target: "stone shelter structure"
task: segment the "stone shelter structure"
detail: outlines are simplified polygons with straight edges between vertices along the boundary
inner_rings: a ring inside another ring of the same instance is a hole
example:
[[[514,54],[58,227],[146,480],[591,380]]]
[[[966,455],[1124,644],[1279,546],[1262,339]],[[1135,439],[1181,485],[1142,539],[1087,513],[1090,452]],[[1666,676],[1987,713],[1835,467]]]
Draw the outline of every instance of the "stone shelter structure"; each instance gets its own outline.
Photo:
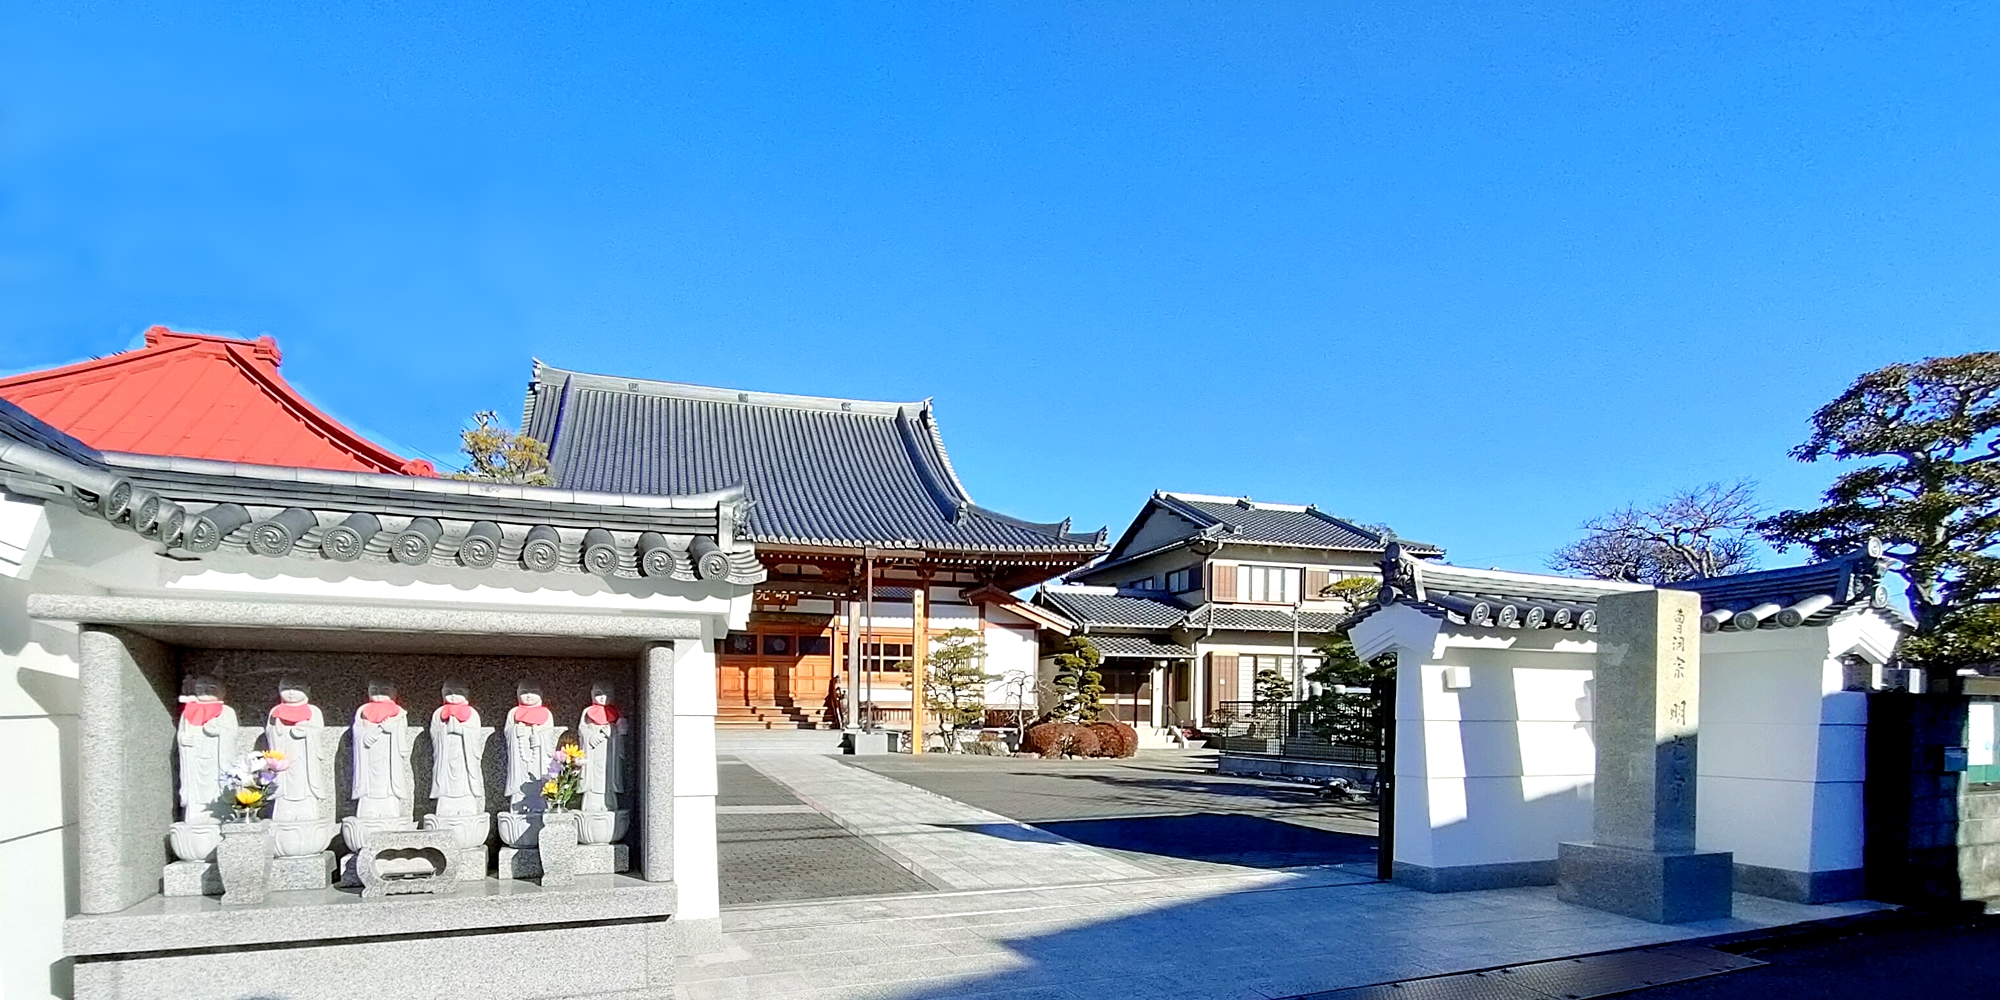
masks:
[[[521,425],[527,434],[550,445],[550,473],[562,488],[648,495],[698,494],[739,485],[745,492],[744,539],[754,545],[769,577],[756,587],[750,619],[721,641],[716,664],[719,727],[830,728],[837,717],[900,727],[912,725],[910,684],[940,632],[975,629],[985,643],[989,709],[1033,707],[1038,629],[1069,630],[1071,623],[1010,593],[1069,570],[1103,552],[1105,532],[1074,532],[1069,523],[1028,522],[977,505],[953,469],[930,401],[899,403],[762,393],[567,371],[535,362]],[[847,695],[843,713],[834,709],[835,678]]]
[[[1427,561],[1391,545],[1385,557],[1381,598],[1348,631],[1363,658],[1395,653],[1397,677],[1393,850],[1397,880],[1435,891],[1556,883],[1559,845],[1594,841],[1594,795],[1601,794],[1595,728],[1607,690],[1596,682],[1604,657],[1634,655],[1623,639],[1607,650],[1598,624],[1600,602],[1650,592],[1645,585],[1463,568]],[[1804,566],[1676,584],[1699,599],[1697,698],[1687,709],[1684,749],[1694,760],[1693,851],[1730,853],[1735,890],[1811,904],[1857,898],[1863,893],[1863,789],[1868,692],[1879,688],[1907,622],[1889,605],[1878,547]]]
[[[12,403],[0,402],[0,691],[20,793],[0,838],[0,875],[8,886],[0,939],[7,996],[73,991],[76,997],[347,997],[360,973],[400,994],[490,992],[515,997],[658,994],[671,988],[675,932],[717,914],[713,716],[716,643],[744,626],[765,570],[743,529],[747,501],[740,490],[637,495],[440,480],[373,469],[292,466],[127,453],[92,447]],[[613,755],[593,757],[579,814],[545,814],[531,778],[565,729]],[[227,773],[252,750],[286,750],[265,835],[221,821],[231,801]],[[217,898],[245,857],[268,864],[268,903],[239,908]],[[577,847],[552,838],[574,815]],[[371,896],[333,887],[350,874]],[[358,447],[329,462],[364,463]],[[252,960],[217,958],[248,947]]]
[[[1254,501],[1248,498],[1157,491],[1101,560],[1070,573],[1063,584],[1041,587],[1034,602],[1076,622],[1104,655],[1105,704],[1144,734],[1170,726],[1207,723],[1222,704],[1251,701],[1258,670],[1275,669],[1291,681],[1295,695],[1306,692],[1305,678],[1318,664],[1312,650],[1355,609],[1326,593],[1331,584],[1349,577],[1376,577],[1391,533],[1330,515],[1312,506]],[[1414,557],[1442,557],[1438,547],[1406,541],[1402,550]]]

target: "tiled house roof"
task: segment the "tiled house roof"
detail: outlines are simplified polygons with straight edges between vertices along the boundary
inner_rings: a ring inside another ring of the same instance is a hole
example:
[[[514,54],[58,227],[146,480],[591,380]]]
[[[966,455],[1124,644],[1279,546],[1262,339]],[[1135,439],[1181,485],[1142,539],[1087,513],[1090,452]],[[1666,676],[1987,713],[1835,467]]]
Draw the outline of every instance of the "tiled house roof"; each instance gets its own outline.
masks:
[[[676,494],[742,487],[749,497],[748,536],[761,544],[851,549],[869,546],[948,552],[1040,553],[1080,562],[1103,550],[1105,532],[1072,533],[1067,522],[1039,525],[977,506],[951,467],[929,402],[891,403],[758,393],[570,372],[536,363],[522,424],[527,435],[550,444],[550,473],[561,487],[612,492]]]
[[[1037,594],[1037,602],[1052,608],[1072,621],[1093,626],[1163,629],[1180,625],[1187,617],[1187,609],[1161,596],[1151,596],[1142,592],[1120,592],[1113,588],[1060,585],[1041,587]]]
[[[1385,528],[1366,526],[1328,514],[1313,506],[1269,503],[1237,498],[1158,491],[1099,562],[1072,572],[1067,578],[1074,582],[1106,582],[1101,573],[1129,562],[1195,544],[1213,548],[1233,544],[1370,553],[1380,553],[1396,537]],[[1441,556],[1444,550],[1426,543],[1402,540],[1405,551],[1417,556]]]
[[[176,332],[157,325],[147,330],[145,348],[50,370],[0,378],[0,396],[97,450],[299,468],[435,476],[430,462],[402,458],[351,430],[306,401],[278,372],[281,355],[272,337],[249,340]]]

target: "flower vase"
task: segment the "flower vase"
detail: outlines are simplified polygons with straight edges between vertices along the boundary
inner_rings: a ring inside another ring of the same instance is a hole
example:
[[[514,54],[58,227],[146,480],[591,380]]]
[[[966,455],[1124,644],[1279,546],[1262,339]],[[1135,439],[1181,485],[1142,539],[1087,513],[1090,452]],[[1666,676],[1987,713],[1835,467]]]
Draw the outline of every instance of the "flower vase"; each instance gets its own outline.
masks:
[[[221,902],[225,905],[249,905],[263,902],[268,894],[272,859],[272,850],[265,821],[253,820],[222,823],[220,843],[215,852],[217,871],[224,890]]]
[[[576,813],[565,811],[552,811],[543,816],[539,839],[539,858],[542,870],[541,883],[545,887],[574,884],[578,853],[578,825]]]

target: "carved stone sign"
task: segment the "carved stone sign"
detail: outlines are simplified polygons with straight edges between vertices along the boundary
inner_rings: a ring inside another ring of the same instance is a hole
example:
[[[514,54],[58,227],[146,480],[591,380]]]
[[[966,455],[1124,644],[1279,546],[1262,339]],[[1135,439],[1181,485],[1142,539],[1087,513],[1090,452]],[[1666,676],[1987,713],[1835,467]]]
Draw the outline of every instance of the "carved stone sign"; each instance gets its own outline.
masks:
[[[1699,596],[1665,589],[1606,595],[1598,601],[1598,661],[1592,698],[1596,755],[1592,844],[1560,844],[1558,862],[1559,896],[1564,900],[1658,922],[1679,922],[1729,916],[1734,859],[1728,852],[1699,852],[1695,840],[1699,678]]]

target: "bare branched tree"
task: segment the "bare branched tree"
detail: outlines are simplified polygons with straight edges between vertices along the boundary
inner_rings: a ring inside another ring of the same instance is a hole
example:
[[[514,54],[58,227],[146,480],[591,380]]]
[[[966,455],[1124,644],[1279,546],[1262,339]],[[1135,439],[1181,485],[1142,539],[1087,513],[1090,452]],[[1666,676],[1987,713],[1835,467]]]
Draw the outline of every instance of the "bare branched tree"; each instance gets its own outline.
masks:
[[[1583,523],[1584,537],[1556,551],[1548,564],[1556,570],[1579,573],[1593,577],[1659,585],[1742,572],[1756,568],[1755,527],[1764,513],[1755,498],[1755,484],[1747,479],[1727,484],[1717,482],[1674,493],[1655,506],[1629,506]]]

